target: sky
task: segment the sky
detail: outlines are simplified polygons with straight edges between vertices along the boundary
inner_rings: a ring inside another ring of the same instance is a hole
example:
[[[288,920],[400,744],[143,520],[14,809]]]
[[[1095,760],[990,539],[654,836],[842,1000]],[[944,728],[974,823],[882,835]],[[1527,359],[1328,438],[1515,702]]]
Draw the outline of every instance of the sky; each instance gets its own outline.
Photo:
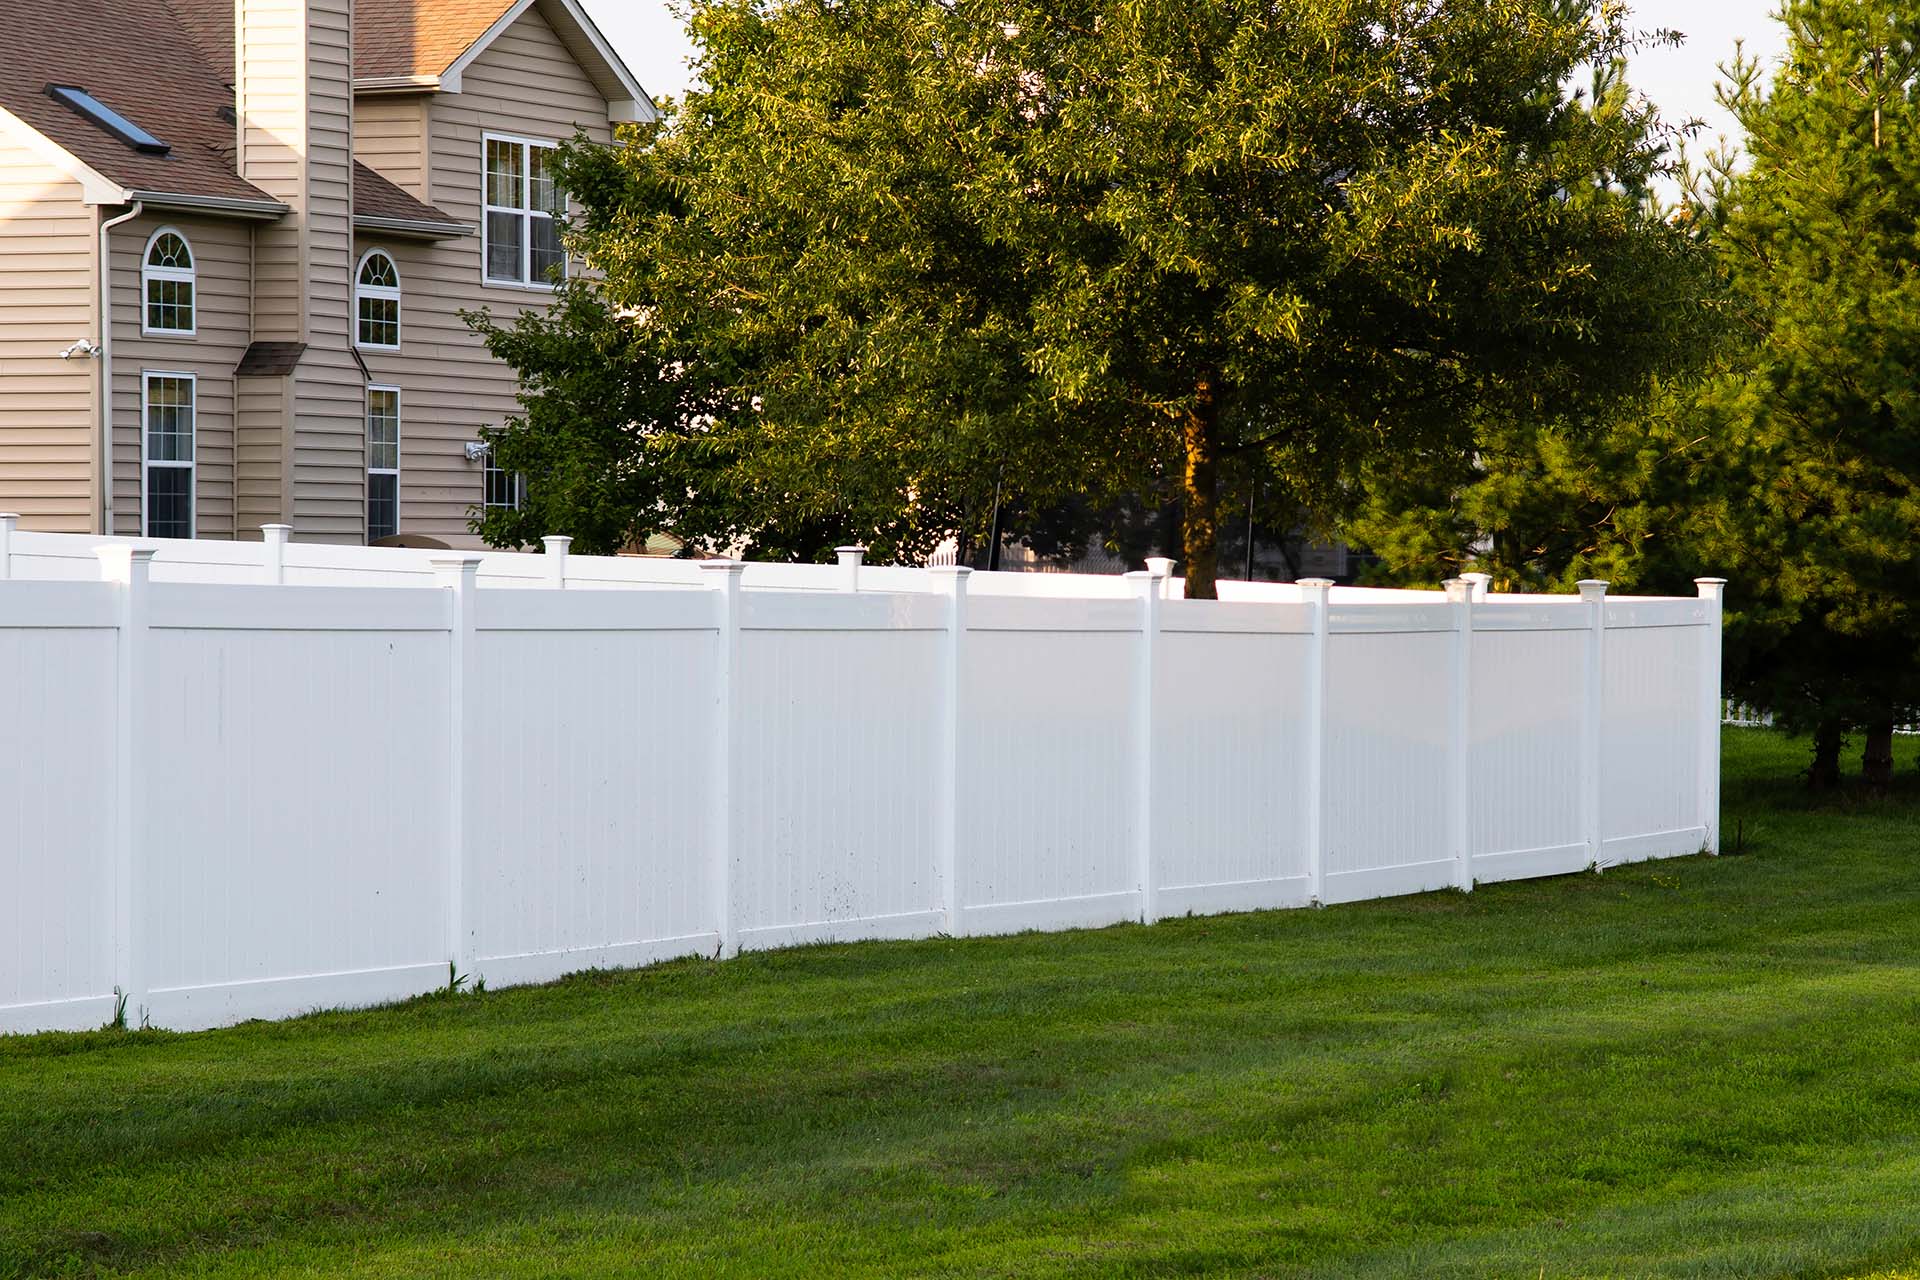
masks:
[[[1715,103],[1713,89],[1720,77],[1717,65],[1731,59],[1737,41],[1744,39],[1749,53],[1770,61],[1783,46],[1779,25],[1770,18],[1777,0],[1639,0],[1633,18],[1641,28],[1669,28],[1683,32],[1688,40],[1678,49],[1648,51],[1635,58],[1631,75],[1638,88],[1659,105],[1668,120],[1678,122],[1699,118],[1707,124],[1696,147],[1702,151],[1720,137],[1736,133],[1731,120]],[[649,93],[680,96],[691,76],[686,64],[691,49],[680,23],[672,15],[665,0],[583,0],[588,10]]]

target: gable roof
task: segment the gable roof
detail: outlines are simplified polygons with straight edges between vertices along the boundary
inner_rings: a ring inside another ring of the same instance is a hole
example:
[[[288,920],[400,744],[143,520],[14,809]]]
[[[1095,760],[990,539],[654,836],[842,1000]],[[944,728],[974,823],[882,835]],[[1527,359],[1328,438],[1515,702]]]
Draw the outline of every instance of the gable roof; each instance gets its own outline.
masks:
[[[0,127],[9,115],[49,145],[50,155],[71,157],[94,196],[109,203],[138,197],[157,207],[198,207],[255,217],[278,217],[286,207],[237,175],[233,110],[235,0],[0,0],[9,28],[0,45]],[[654,108],[576,0],[357,0],[354,27],[356,87],[459,91],[460,72],[521,16],[536,7],[606,98],[615,119],[652,119]],[[418,224],[419,233],[465,234],[457,222],[368,171],[355,174],[355,197],[382,211],[368,214],[384,226],[396,221]],[[75,86],[168,144],[164,154],[135,150],[91,118],[47,94],[50,85]]]
[[[152,0],[33,0],[32,4],[13,5],[7,38],[0,41],[0,107],[107,181],[143,196],[181,195],[190,199],[235,202],[266,215],[284,210],[266,194],[239,178],[234,167],[235,128],[231,118],[232,94],[208,66],[198,46],[170,7]],[[168,144],[164,155],[137,151],[81,113],[47,94],[49,85],[77,86]]]
[[[577,0],[357,0],[354,20],[355,84],[361,90],[435,89],[459,93],[462,72],[530,9],[538,12],[609,104],[612,119],[649,121],[658,117],[649,97]]]

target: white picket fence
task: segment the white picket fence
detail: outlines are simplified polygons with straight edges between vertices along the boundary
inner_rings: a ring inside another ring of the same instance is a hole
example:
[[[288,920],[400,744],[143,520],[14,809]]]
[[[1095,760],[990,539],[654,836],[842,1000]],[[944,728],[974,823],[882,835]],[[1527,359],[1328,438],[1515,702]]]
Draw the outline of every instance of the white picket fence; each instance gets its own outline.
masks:
[[[155,543],[17,532],[0,519],[0,1031],[134,1023],[190,1028],[398,998],[445,986],[450,971],[497,986],[579,970],[814,941],[977,934],[1371,898],[1695,852],[1717,847],[1720,585],[1706,581],[1697,599],[1497,596],[1464,581],[1441,593],[1330,588],[1325,584],[1223,584],[1224,602],[1185,601],[1162,570],[1113,579],[844,566],[775,566],[610,559],[375,550],[267,543]]]

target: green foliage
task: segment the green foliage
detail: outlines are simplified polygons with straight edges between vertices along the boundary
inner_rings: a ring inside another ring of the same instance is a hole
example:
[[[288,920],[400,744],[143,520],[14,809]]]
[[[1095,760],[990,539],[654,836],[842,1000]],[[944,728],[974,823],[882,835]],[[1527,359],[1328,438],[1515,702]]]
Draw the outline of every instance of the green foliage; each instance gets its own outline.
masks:
[[[1839,730],[1905,718],[1920,701],[1916,608],[1920,601],[1920,197],[1920,113],[1915,45],[1920,12],[1880,0],[1795,0],[1782,13],[1790,34],[1788,57],[1769,86],[1751,61],[1739,62],[1724,96],[1749,136],[1750,167],[1711,173],[1711,199],[1698,199],[1675,219],[1711,244],[1724,287],[1724,327],[1701,377],[1658,384],[1624,416],[1540,434],[1493,430],[1473,464],[1411,483],[1381,476],[1353,533],[1387,558],[1393,575],[1426,577],[1473,562],[1513,584],[1566,587],[1577,577],[1603,576],[1628,589],[1682,591],[1696,574],[1730,577],[1728,675],[1734,692],[1798,725]]]
[[[691,11],[704,82],[665,129],[619,151],[570,150],[564,172],[590,211],[573,242],[603,274],[606,305],[660,336],[640,358],[646,370],[694,368],[715,391],[696,433],[655,413],[643,431],[598,433],[703,502],[670,499],[638,518],[709,543],[745,536],[795,546],[860,537],[882,556],[914,556],[956,530],[966,543],[982,534],[998,477],[1027,510],[1182,498],[1190,591],[1210,583],[1219,491],[1259,484],[1323,511],[1339,508],[1367,459],[1467,456],[1479,421],[1499,406],[1515,421],[1601,403],[1675,361],[1693,325],[1694,269],[1687,239],[1645,215],[1640,197],[1662,154],[1656,123],[1618,78],[1629,37],[1623,8],[1596,0],[1072,0],[795,0],[700,0]],[[1568,96],[1562,85],[1597,66],[1594,93]],[[550,322],[561,345],[583,346],[564,315]],[[651,451],[654,433],[699,446]]]
[[[575,977],[559,984],[190,1035],[138,1031],[0,1039],[0,1276],[647,1277],[1329,1277],[1854,1277],[1920,1258],[1920,1095],[1906,1066],[1920,1056],[1912,973],[1920,964],[1919,773],[1902,799],[1816,806],[1783,791],[1805,742],[1738,731],[1728,735],[1727,828],[1746,830],[1748,856],[1686,859],[1424,897],[1049,935],[818,947]]]

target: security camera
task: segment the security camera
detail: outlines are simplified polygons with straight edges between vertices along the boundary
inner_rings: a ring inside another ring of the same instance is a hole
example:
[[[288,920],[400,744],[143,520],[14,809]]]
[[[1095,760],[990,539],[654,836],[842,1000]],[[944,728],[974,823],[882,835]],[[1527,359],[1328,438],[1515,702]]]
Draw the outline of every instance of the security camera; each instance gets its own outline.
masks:
[[[469,462],[478,462],[485,458],[490,451],[490,447],[487,443],[479,441],[469,441],[464,444],[465,456]]]
[[[82,338],[69,346],[60,353],[60,358],[65,360],[77,357],[92,358],[101,354],[101,347],[88,338]]]

